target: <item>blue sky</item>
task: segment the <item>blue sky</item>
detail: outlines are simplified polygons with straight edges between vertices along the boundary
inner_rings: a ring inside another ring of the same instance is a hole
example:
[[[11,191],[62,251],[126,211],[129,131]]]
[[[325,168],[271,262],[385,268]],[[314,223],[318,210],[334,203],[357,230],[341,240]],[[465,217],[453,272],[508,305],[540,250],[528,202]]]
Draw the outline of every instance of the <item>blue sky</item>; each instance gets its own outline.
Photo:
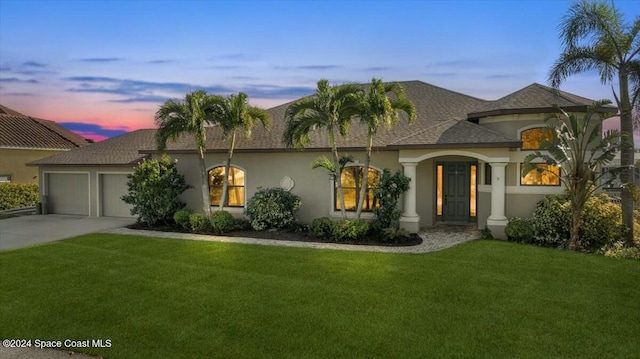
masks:
[[[334,83],[367,82],[374,76],[388,81],[419,80],[485,99],[496,99],[535,82],[545,84],[549,69],[561,51],[557,26],[572,1],[258,1],[24,1],[0,0],[0,103],[25,114],[55,120],[89,137],[101,139],[139,128],[152,128],[154,111],[168,98],[181,98],[189,91],[200,89],[223,95],[241,91],[248,93],[253,104],[267,108],[313,93],[317,81],[324,77]],[[601,85],[596,72],[572,77],[562,86],[563,90],[594,99],[612,98],[610,85]],[[640,14],[638,1],[615,0],[615,4],[629,21]]]

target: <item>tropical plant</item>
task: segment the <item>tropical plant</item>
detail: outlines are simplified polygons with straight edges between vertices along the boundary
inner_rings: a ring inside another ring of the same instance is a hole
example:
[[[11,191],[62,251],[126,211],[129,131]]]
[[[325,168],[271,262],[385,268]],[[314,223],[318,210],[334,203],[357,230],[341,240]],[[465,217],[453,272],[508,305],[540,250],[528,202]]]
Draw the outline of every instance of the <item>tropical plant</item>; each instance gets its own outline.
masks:
[[[359,199],[357,206],[356,218],[360,218],[365,199],[369,174],[369,170],[373,145],[373,140],[379,128],[383,126],[389,131],[399,120],[400,116],[400,112],[404,112],[407,116],[409,124],[415,122],[416,118],[416,109],[413,103],[407,98],[403,87],[397,83],[384,83],[379,79],[373,78],[366,92],[361,92],[358,105],[358,115],[361,122],[366,126],[367,132],[366,154],[363,172],[363,176]]]
[[[601,120],[603,115],[599,112],[603,106],[611,102],[604,100],[595,103],[587,108],[587,112],[581,120],[576,114],[569,114],[561,110],[559,114],[551,114],[545,121],[552,121],[547,127],[553,134],[553,141],[543,140],[540,147],[547,152],[536,151],[526,156],[523,176],[534,170],[541,172],[546,171],[557,176],[566,187],[571,205],[571,220],[569,248],[574,249],[580,247],[579,229],[581,222],[581,216],[586,202],[597,189],[610,183],[620,169],[616,167],[608,168],[603,166],[613,160],[621,145],[620,135],[618,131],[607,131],[601,138]],[[541,159],[548,165],[561,167],[560,174],[550,171],[548,167],[543,167],[534,162]],[[610,180],[604,180],[604,176],[608,176]]]
[[[619,85],[618,94],[614,93],[619,109],[622,135],[621,160],[622,168],[621,181],[626,184],[631,184],[634,159],[634,150],[632,108],[632,102],[637,103],[637,96],[631,101],[629,81],[637,81],[640,77],[640,16],[631,23],[626,22],[623,16],[613,4],[603,0],[588,1],[583,0],[572,5],[560,24],[560,37],[563,44],[563,52],[553,66],[549,75],[549,83],[556,88],[570,75],[597,70],[602,83],[613,83],[615,78]],[[633,213],[634,203],[632,189],[628,186],[622,190],[622,204],[623,222],[630,230],[626,238],[627,245],[633,245]]]
[[[393,175],[390,170],[385,168],[381,176],[379,185],[374,190],[374,195],[380,206],[373,209],[375,217],[372,223],[372,228],[377,231],[381,231],[387,228],[398,228],[398,221],[401,216],[401,212],[398,206],[398,201],[401,195],[409,189],[410,183],[410,178],[397,171]]]
[[[324,158],[313,162],[325,164],[320,166],[328,169],[336,184],[340,206],[343,218],[346,218],[344,196],[340,179],[341,169],[345,166],[341,164],[336,139],[337,134],[343,137],[347,136],[351,121],[356,114],[357,94],[360,89],[356,84],[346,84],[331,86],[328,80],[322,79],[317,84],[317,88],[314,96],[306,97],[295,102],[286,109],[285,117],[287,122],[283,136],[283,141],[287,147],[303,148],[311,144],[310,133],[318,129],[326,130],[332,155],[332,160],[328,161]]]
[[[208,179],[205,164],[206,138],[206,131],[205,126],[213,123],[215,119],[216,103],[217,96],[207,94],[205,91],[199,90],[190,93],[186,95],[184,101],[172,100],[166,101],[157,111],[155,115],[155,121],[158,128],[156,135],[157,148],[162,151],[166,149],[168,140],[174,141],[182,135],[193,135],[199,156],[199,164],[203,205],[203,212],[208,216],[210,213],[210,205]]]
[[[228,183],[232,158],[235,148],[236,136],[239,131],[243,132],[245,138],[249,139],[253,128],[258,121],[267,131],[271,129],[271,117],[265,110],[249,105],[248,101],[248,97],[245,93],[241,92],[236,95],[231,95],[225,98],[221,97],[216,98],[216,108],[215,121],[218,127],[221,131],[223,140],[229,143],[223,181],[222,195],[219,206],[222,211],[228,199]]]
[[[143,222],[150,226],[154,226],[159,223],[169,224],[173,218],[174,213],[185,207],[185,203],[181,201],[179,197],[186,189],[191,188],[186,182],[183,175],[178,173],[175,165],[166,154],[159,159],[143,160],[127,178],[128,193],[121,199],[126,203],[132,205],[131,214],[138,215],[138,222]]]

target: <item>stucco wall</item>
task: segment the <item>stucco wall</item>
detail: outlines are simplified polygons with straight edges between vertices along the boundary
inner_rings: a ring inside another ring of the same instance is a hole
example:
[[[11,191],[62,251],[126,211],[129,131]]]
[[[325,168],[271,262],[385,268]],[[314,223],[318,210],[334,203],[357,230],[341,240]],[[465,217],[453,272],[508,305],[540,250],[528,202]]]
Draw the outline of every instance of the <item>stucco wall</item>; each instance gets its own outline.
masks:
[[[245,200],[250,199],[260,188],[279,187],[283,177],[288,176],[293,180],[295,185],[291,191],[301,197],[303,203],[298,213],[300,222],[309,222],[315,218],[325,216],[340,216],[339,212],[333,212],[332,183],[327,171],[323,169],[311,169],[311,164],[315,158],[321,155],[330,156],[330,153],[293,151],[284,153],[235,153],[232,160],[232,165],[245,170]],[[192,210],[198,210],[202,209],[198,161],[194,154],[171,154],[172,158],[179,160],[177,166],[180,173],[184,174],[186,181],[194,187],[183,194],[182,198]],[[387,167],[393,171],[401,170],[401,166],[397,160],[397,151],[380,151],[373,153],[371,166],[381,170]],[[205,164],[208,169],[223,165],[226,158],[226,153],[206,153]],[[350,153],[359,164],[364,164],[364,153]],[[237,215],[241,215],[243,210],[239,208],[228,208],[227,210]]]
[[[0,148],[0,175],[10,175],[13,183],[38,183],[38,168],[34,167],[26,166],[26,163],[65,152],[58,150],[41,150],[19,149],[12,149]]]

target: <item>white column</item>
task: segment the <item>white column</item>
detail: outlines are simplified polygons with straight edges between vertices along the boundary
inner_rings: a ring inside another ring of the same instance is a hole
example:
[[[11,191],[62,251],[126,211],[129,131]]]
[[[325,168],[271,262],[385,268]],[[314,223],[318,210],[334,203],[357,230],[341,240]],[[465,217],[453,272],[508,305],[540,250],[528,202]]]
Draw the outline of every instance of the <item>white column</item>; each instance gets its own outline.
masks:
[[[492,192],[491,193],[491,213],[488,219],[488,224],[493,224],[502,225],[507,219],[505,216],[505,191],[506,187],[505,174],[505,168],[508,163],[497,163],[490,163],[491,169]],[[493,222],[501,222],[499,223],[491,223]]]
[[[400,221],[400,227],[412,233],[417,233],[419,230],[419,226],[420,218],[416,211],[416,192],[417,184],[416,171],[417,163],[413,162],[404,162],[406,163],[401,163],[404,169],[404,175],[410,178],[409,189],[405,192],[403,200],[403,212]]]

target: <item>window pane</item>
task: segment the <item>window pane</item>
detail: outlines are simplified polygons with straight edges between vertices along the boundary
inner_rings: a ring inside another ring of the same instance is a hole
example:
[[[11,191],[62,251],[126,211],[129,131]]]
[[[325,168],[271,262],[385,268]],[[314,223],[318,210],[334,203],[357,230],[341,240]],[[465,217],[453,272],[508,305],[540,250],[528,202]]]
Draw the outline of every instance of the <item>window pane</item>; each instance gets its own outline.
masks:
[[[443,202],[443,166],[441,165],[437,165],[437,213],[435,213],[439,216],[442,216]]]
[[[230,186],[228,192],[228,206],[235,207],[240,207],[244,206],[244,187],[240,186]]]
[[[355,211],[356,205],[357,205],[356,196],[356,190],[354,189],[347,189],[343,188],[344,199],[345,203],[345,207],[347,211]],[[341,206],[340,199],[336,197],[336,209],[340,210]]]
[[[526,176],[521,176],[521,185],[525,185],[554,186],[560,185],[560,181],[559,177],[560,173],[560,168],[556,166],[545,164],[538,164],[538,168],[541,170],[533,170],[529,172]],[[524,164],[521,164],[520,168],[521,174],[524,168]]]
[[[240,169],[231,166],[229,180],[229,184],[232,185],[244,186],[244,173],[245,172]]]
[[[476,178],[477,166],[475,165],[471,165],[470,170],[470,216],[475,218],[476,214]]]
[[[219,187],[210,187],[210,204],[215,206],[219,206],[221,199],[222,188],[221,186]]]
[[[344,169],[343,170],[341,176],[342,182],[342,186],[345,187],[350,187],[354,188],[356,187],[356,183],[355,174],[356,168],[354,167],[348,167]]]
[[[539,127],[526,130],[521,132],[522,148],[524,150],[536,150],[540,149],[541,142],[545,140],[551,142],[553,139],[553,132],[546,128]]]

